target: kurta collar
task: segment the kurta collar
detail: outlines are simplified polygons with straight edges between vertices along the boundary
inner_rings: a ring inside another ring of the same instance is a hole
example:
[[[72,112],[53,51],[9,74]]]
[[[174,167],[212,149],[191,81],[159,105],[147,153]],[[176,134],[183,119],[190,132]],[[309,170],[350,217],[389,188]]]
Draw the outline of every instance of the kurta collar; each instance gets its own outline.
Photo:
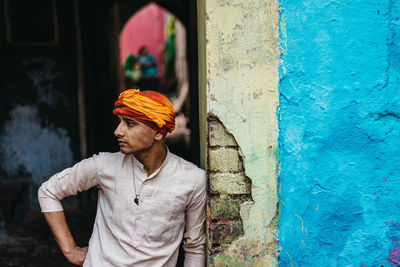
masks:
[[[167,151],[167,154],[163,162],[158,169],[153,172],[150,176],[147,176],[147,174],[145,170],[144,171],[144,166],[132,153],[133,162],[133,166],[134,168],[138,168],[147,178],[145,179],[150,179],[156,176],[167,163],[169,160],[171,156],[171,154],[167,146],[165,146]]]

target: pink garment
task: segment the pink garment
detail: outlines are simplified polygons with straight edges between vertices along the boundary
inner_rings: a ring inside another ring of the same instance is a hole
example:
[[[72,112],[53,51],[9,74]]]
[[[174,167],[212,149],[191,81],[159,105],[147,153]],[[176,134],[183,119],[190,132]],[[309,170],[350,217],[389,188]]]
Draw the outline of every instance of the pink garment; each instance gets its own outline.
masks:
[[[164,46],[166,41],[165,18],[167,11],[154,3],[151,3],[143,8],[133,15],[125,25],[120,35],[120,40],[119,44],[120,48],[120,61],[122,66],[130,52],[137,55],[140,47],[146,46],[149,52],[154,58],[157,64],[158,72],[161,75],[163,71],[160,53]]]
[[[169,152],[161,167],[149,176],[145,172],[142,165],[134,156],[117,153],[101,153],[78,163],[74,166],[54,175],[39,188],[38,196],[42,212],[63,211],[60,201],[66,196],[75,195],[79,192],[95,186],[98,187],[98,198],[97,213],[91,237],[89,243],[89,250],[83,266],[87,267],[110,266],[150,266],[176,266],[180,242],[184,237],[185,267],[203,267],[205,263],[205,231],[204,227],[205,219],[206,181],[204,171],[192,164]],[[136,194],[139,200],[139,206],[134,201]]]

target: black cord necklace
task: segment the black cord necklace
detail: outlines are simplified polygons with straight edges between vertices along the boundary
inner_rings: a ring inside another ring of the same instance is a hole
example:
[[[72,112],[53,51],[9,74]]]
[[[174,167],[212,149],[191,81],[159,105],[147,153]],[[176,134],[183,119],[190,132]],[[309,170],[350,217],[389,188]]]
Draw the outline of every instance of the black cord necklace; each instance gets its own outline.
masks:
[[[138,197],[140,197],[140,191],[138,195],[137,193],[136,188],[136,179],[134,173],[134,164],[133,155],[132,157],[132,167],[133,179],[134,185],[135,197],[134,201],[136,205],[139,205],[139,201]]]

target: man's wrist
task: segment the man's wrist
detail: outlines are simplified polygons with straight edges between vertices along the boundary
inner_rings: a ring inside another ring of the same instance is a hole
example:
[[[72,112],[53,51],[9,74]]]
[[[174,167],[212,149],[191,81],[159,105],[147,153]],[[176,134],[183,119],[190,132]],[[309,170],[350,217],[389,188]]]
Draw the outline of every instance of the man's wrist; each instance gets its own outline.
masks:
[[[77,247],[77,246],[74,242],[73,244],[63,245],[65,246],[60,246],[60,248],[63,254],[66,256],[72,253]]]

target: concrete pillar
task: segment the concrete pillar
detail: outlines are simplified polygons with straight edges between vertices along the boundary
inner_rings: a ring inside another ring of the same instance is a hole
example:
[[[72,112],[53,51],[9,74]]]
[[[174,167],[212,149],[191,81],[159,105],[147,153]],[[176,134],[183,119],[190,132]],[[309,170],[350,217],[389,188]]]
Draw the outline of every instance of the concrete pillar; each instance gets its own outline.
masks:
[[[277,0],[251,0],[247,1],[235,0],[198,0],[199,48],[199,76],[201,137],[203,165],[207,171],[209,182],[209,194],[207,212],[208,266],[277,266],[278,246],[277,242],[279,211],[277,193],[278,159],[277,146],[277,137],[278,133],[276,113],[278,104],[279,26],[279,6]]]

